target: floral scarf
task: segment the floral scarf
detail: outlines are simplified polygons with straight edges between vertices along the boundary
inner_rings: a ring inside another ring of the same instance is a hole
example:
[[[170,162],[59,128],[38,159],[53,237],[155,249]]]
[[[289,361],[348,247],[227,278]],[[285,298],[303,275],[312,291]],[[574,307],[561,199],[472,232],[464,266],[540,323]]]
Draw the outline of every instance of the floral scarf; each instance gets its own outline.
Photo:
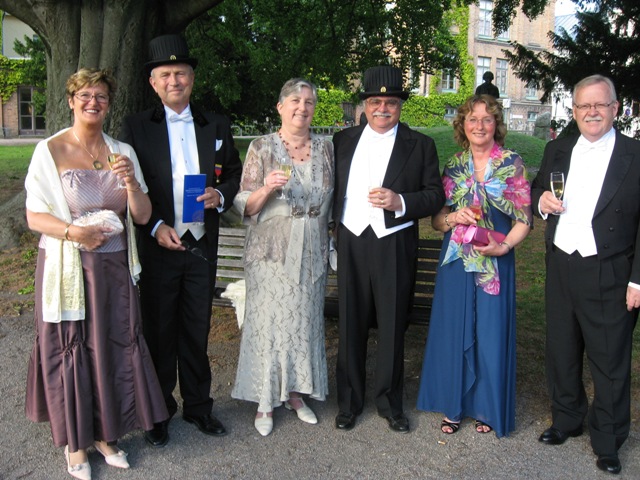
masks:
[[[522,159],[518,154],[494,144],[487,167],[484,183],[475,180],[472,155],[470,150],[458,153],[446,163],[442,176],[446,199],[446,205],[452,207],[452,211],[473,204],[482,206],[483,217],[478,221],[478,225],[490,229],[494,229],[491,214],[490,205],[517,221],[530,225],[532,224],[530,185],[526,178],[526,170]],[[500,291],[500,282],[497,262],[495,257],[482,255],[475,250],[471,244],[463,244],[462,239],[469,226],[461,224],[454,226],[442,265],[462,259],[465,272],[475,272],[475,283],[487,293],[493,295],[498,295]]]

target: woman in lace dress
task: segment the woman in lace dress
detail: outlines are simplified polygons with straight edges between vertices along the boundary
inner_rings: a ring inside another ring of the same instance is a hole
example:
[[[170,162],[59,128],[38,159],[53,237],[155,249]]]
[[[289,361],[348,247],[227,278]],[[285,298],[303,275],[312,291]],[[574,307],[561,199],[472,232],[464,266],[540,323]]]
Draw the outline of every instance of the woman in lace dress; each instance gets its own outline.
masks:
[[[134,282],[140,271],[133,235],[133,222],[144,223],[150,218],[151,206],[135,153],[129,145],[116,141],[101,131],[115,90],[115,80],[106,70],[82,69],[69,78],[66,85],[68,104],[73,114],[74,125],[37,144],[26,179],[28,226],[41,234],[36,272],[35,340],[28,368],[26,403],[26,415],[32,422],[50,421],[54,445],[64,446],[68,472],[75,478],[90,479],[92,474],[86,451],[92,446],[103,455],[107,464],[128,469],[127,454],[116,446],[117,439],[136,428],[152,429],[153,424],[167,419],[168,415],[152,362],[140,326],[139,304]],[[112,170],[107,167],[109,152],[119,152]],[[90,219],[103,219],[96,225]]]
[[[249,225],[245,249],[246,304],[237,374],[232,397],[258,403],[258,409],[254,424],[259,433],[266,437],[273,429],[273,409],[284,403],[287,409],[294,410],[302,421],[313,424],[318,423],[315,414],[304,402],[302,395],[323,401],[328,393],[323,314],[328,252],[328,221],[333,189],[333,147],[329,139],[309,133],[317,99],[316,87],[303,79],[293,79],[286,82],[281,91],[277,107],[283,124],[278,132],[255,139],[250,145],[244,167],[240,190],[233,203]],[[292,161],[293,171],[289,179],[279,165],[283,158]]]

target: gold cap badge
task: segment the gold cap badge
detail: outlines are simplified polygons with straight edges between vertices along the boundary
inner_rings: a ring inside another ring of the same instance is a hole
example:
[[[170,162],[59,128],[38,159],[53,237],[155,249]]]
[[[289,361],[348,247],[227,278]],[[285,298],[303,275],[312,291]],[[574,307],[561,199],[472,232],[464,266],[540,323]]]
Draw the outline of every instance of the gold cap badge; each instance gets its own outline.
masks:
[[[380,90],[381,93],[386,93],[387,90],[385,86],[382,86]]]
[[[170,58],[170,60],[176,60],[177,58],[175,55],[171,55]]]

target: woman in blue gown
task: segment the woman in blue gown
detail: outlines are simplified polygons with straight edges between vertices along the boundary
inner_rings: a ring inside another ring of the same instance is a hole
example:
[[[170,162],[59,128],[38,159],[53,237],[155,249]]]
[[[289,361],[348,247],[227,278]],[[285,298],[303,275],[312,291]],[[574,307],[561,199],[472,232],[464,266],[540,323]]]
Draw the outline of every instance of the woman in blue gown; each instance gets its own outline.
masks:
[[[464,150],[451,158],[444,167],[443,182],[447,199],[445,206],[432,220],[434,228],[445,233],[438,269],[428,337],[423,364],[417,406],[420,410],[444,412],[441,431],[446,434],[456,433],[464,416],[474,418],[476,431],[483,434],[494,430],[498,437],[508,435],[515,427],[516,316],[515,263],[513,248],[527,236],[532,222],[530,191],[523,162],[519,155],[502,147],[506,133],[500,104],[490,95],[471,96],[459,109],[454,122],[454,137]],[[490,236],[488,246],[478,246],[462,241],[471,224],[507,235],[501,242]]]

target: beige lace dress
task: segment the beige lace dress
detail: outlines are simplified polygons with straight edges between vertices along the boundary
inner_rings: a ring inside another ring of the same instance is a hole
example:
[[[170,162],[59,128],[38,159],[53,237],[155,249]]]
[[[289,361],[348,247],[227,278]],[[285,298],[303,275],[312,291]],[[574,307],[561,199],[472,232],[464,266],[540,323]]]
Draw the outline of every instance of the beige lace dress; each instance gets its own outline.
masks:
[[[284,189],[286,200],[279,200],[274,194],[257,216],[244,218],[248,228],[245,250],[246,296],[245,314],[237,373],[232,397],[258,403],[258,411],[267,412],[280,405],[289,398],[289,392],[296,391],[318,400],[324,400],[328,392],[323,310],[328,256],[328,228],[334,180],[332,143],[321,136],[312,135],[310,160],[294,166],[294,172]],[[239,193],[233,203],[243,216],[249,194],[264,185],[264,178],[272,170],[277,168],[278,159],[288,155],[277,133],[254,139],[249,146]]]

